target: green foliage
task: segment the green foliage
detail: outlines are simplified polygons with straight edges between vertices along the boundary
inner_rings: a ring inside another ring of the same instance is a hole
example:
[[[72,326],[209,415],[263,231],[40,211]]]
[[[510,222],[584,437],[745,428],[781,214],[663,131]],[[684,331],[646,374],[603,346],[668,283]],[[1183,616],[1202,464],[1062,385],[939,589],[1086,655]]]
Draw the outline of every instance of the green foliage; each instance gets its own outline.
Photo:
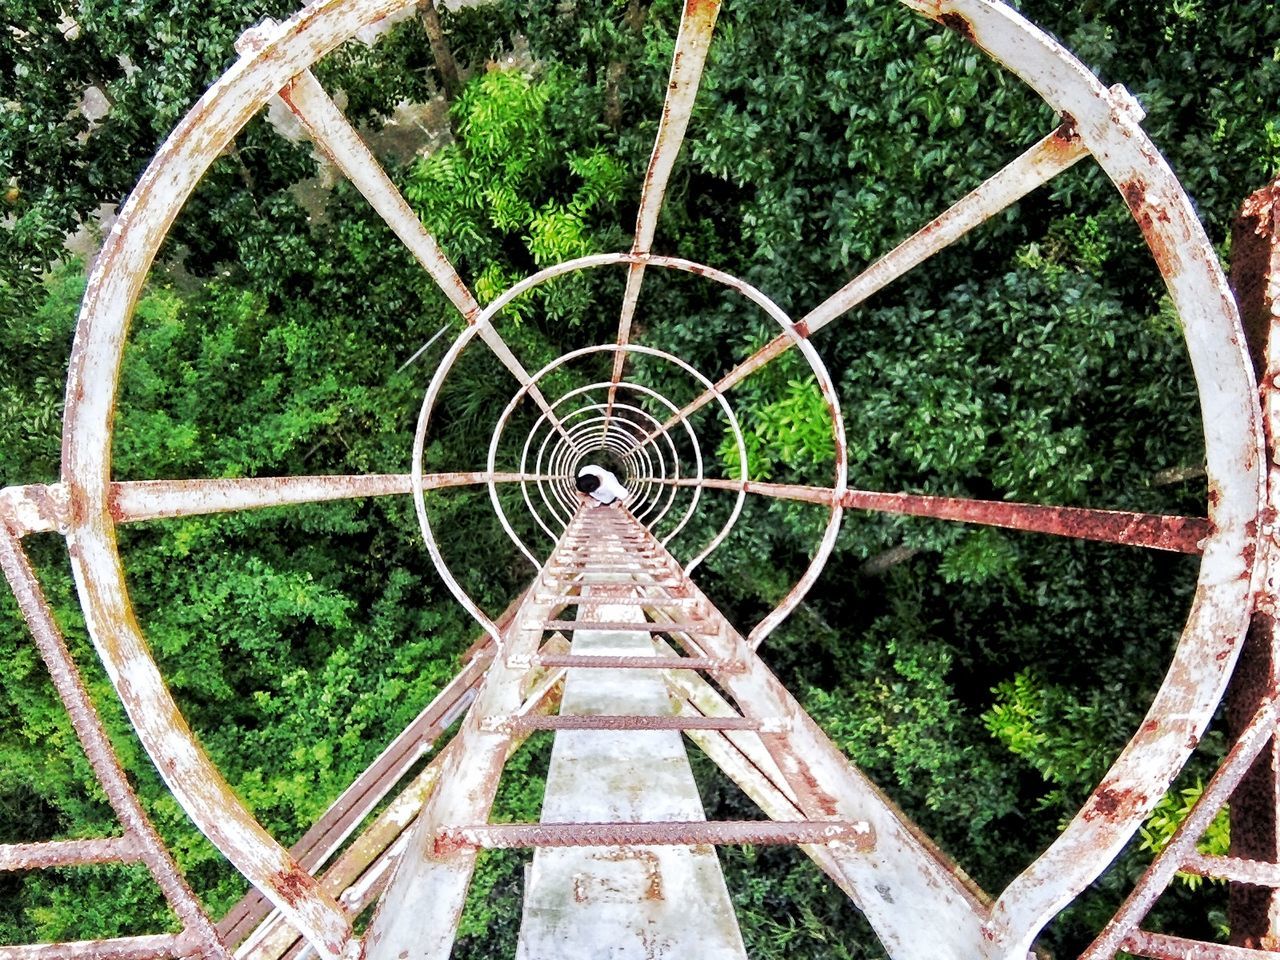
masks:
[[[517,242],[526,256],[517,260],[516,268],[538,268],[618,247],[622,237],[617,225],[619,204],[635,185],[619,158],[595,142],[593,126],[581,124],[578,111],[565,111],[579,93],[577,77],[566,68],[553,68],[536,77],[514,70],[492,70],[472,81],[452,109],[458,142],[418,160],[410,170],[404,193],[460,267],[482,277],[477,292],[489,301],[520,274],[502,265]],[[594,287],[587,277],[562,278],[534,290],[514,310],[518,318],[540,307],[549,321],[580,325]]]
[[[799,472],[811,467],[834,469],[834,442],[830,409],[819,388],[814,376],[786,381],[784,394],[778,399],[754,408],[752,420],[742,434],[746,450],[749,480],[774,480],[785,467],[789,473]],[[736,440],[732,432],[727,432],[717,452],[725,474],[735,479],[741,479],[740,457]]]
[[[1109,765],[1111,757],[1099,750],[1099,745],[1113,739],[1106,730],[1111,718],[1099,701],[1081,702],[1075,693],[1046,682],[1028,667],[995,687],[996,701],[982,718],[989,732],[1012,753],[1030,763],[1053,788],[1040,801],[1043,805],[1060,808],[1065,817],[1074,812],[1081,798],[1063,793],[1061,787],[1097,783]]]
[[[1194,784],[1182,789],[1170,790],[1159,802],[1140,830],[1141,848],[1157,855],[1165,848],[1203,794],[1204,784],[1198,778]],[[1213,856],[1227,856],[1230,846],[1229,808],[1224,807],[1218,811],[1205,833],[1196,843],[1196,849],[1203,854]],[[1204,881],[1205,877],[1180,871],[1176,877],[1191,890],[1197,889]],[[1215,879],[1215,883],[1223,882]]]

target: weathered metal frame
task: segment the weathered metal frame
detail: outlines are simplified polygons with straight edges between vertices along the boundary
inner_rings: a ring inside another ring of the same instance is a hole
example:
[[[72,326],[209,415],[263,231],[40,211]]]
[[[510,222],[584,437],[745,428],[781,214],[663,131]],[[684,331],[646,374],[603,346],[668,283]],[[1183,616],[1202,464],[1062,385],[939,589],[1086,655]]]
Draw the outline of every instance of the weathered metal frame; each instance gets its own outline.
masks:
[[[720,0],[686,0],[682,10],[673,59],[657,134],[642,188],[631,254],[643,258],[650,254],[658,220],[665,195],[692,113],[720,7]],[[628,268],[617,339],[618,347],[627,347],[646,265],[645,259],[631,261]],[[616,352],[607,404],[606,416],[611,415],[618,385],[621,381],[627,353]]]
[[[961,34],[1013,71],[1065,117],[1064,126],[1021,171],[996,175],[1007,189],[983,209],[999,209],[1078,158],[1077,137],[1117,185],[1143,231],[1180,314],[1201,398],[1210,484],[1211,535],[1204,539],[1199,590],[1174,662],[1143,727],[1062,837],[1002,895],[985,927],[987,956],[1019,957],[1043,923],[1099,872],[1162,793],[1202,732],[1234,662],[1257,583],[1254,526],[1263,500],[1261,430],[1252,374],[1243,352],[1235,309],[1214,255],[1173,175],[1139,127],[1140,115],[1124,91],[1107,91],[1067,52],[1015,13],[992,0],[907,0],[909,5]],[[200,828],[311,940],[323,957],[338,957],[353,945],[342,912],[247,814],[199,750],[177,712],[132,617],[115,542],[115,523],[122,519],[110,478],[111,421],[117,376],[130,314],[159,243],[199,177],[254,112],[353,32],[404,7],[403,0],[319,0],[279,27],[265,31],[179,125],[126,203],[91,276],[69,370],[61,483],[5,497],[14,538],[36,529],[56,529],[66,536],[90,634],[139,736],[176,796]],[[256,506],[285,502],[263,492]],[[632,266],[651,265],[655,258],[624,258]],[[412,482],[420,500],[425,481],[417,475]],[[187,512],[180,495],[171,509]]]
[[[752,285],[716,269],[679,258],[617,253],[587,256],[553,265],[515,284],[486,307],[473,326],[463,332],[443,358],[426,393],[415,437],[412,467],[416,476],[422,473],[425,438],[431,414],[447,376],[470,340],[516,297],[555,277],[581,270],[622,263],[633,264],[642,260],[646,265],[674,269],[705,277],[737,291],[763,310],[801,352],[814,375],[830,416],[835,454],[835,489],[842,496],[847,484],[847,464],[844,426],[834,385],[820,357],[780,307]],[[794,610],[817,579],[835,543],[843,508],[839,498],[833,498],[828,523],[809,566],[783,600],[751,631],[752,642],[757,646]],[[420,524],[432,559],[456,598],[487,631],[494,635],[493,625],[461,588],[439,553],[426,511],[424,498],[418,493],[415,497]],[[499,419],[490,448],[489,471],[494,470],[497,433],[508,420],[520,398],[550,371],[569,359],[595,352],[644,352],[650,348],[618,345],[601,345],[565,354],[532,376],[530,383],[522,386]],[[709,380],[680,359],[660,351],[661,358],[674,362],[701,382],[728,414],[738,447],[741,477],[749,476],[742,438],[730,407]],[[740,496],[724,529],[685,569],[691,571],[724,540],[740,513],[742,501]],[[491,497],[502,524],[519,548],[536,564],[528,550],[514,534],[492,489]]]
[[[593,449],[611,450],[629,467],[633,483],[630,503],[638,518],[647,519],[658,506],[663,491],[654,489],[653,476],[665,476],[667,467],[666,456],[659,443],[642,442],[645,436],[642,426],[627,419],[619,418],[619,422],[638,434],[632,439],[624,432],[618,437],[606,427],[610,419],[604,412],[608,407],[604,402],[580,407],[571,416],[595,414],[580,422],[582,445],[589,451]],[[640,407],[615,400],[614,409],[625,410],[656,423],[657,419]],[[579,455],[568,471],[573,476],[586,455]],[[651,456],[648,451],[650,445],[656,453]],[[674,455],[674,442],[670,444]]]
[[[40,587],[37,576],[21,544],[21,533],[0,521],[0,564],[85,756],[125,834],[120,837],[0,845],[0,872],[107,863],[144,863],[183,927],[180,933],[27,947],[0,945],[0,959],[15,960],[30,956],[141,959],[152,956],[194,953],[209,960],[231,960],[213,924],[186,881],[142,807],[122,767]]]

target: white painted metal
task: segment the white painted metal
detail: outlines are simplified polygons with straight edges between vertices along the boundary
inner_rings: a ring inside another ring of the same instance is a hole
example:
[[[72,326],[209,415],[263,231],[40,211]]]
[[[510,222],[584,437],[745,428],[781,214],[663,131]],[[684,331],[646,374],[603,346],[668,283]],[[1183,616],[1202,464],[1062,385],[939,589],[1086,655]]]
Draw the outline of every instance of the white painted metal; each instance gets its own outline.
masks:
[[[516,959],[523,960],[746,960],[746,953],[715,850],[711,847],[638,846],[537,849],[530,870]],[[704,813],[679,731],[562,731],[556,733],[541,818],[544,823],[688,821],[704,820]],[[659,671],[572,668],[567,671],[561,714],[671,715],[671,701]],[[572,654],[654,656],[654,641],[645,633],[602,633],[585,628],[573,631]],[[621,602],[592,609],[590,619],[622,622],[642,619],[640,607]]]
[[[684,5],[669,79],[658,131],[642,189],[632,253],[643,256],[650,253],[658,219],[667,187],[682,145],[697,94],[720,6],[719,0],[689,0]],[[643,259],[632,261],[628,269],[617,342],[621,346],[627,345],[646,264]],[[626,353],[621,351],[615,355],[606,415],[611,416],[617,385],[621,382]]]

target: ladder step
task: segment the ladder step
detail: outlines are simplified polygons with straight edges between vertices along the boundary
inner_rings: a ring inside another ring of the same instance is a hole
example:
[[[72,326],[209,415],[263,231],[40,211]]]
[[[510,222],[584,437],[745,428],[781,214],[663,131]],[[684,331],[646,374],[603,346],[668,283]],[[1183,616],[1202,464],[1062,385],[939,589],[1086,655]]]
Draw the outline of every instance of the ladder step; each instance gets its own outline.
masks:
[[[435,854],[441,857],[460,848],[504,849],[538,847],[701,845],[706,844],[723,845],[738,844],[767,845],[847,843],[863,851],[874,849],[874,832],[866,821],[686,821],[614,823],[540,823],[488,824],[442,828],[436,835]]]
[[[578,731],[589,730],[608,731],[731,730],[754,731],[762,733],[784,733],[790,730],[790,722],[784,718],[753,718],[738,716],[719,717],[699,716],[530,714],[518,716],[493,716],[484,718],[481,727],[488,731],[517,734],[529,731],[564,730]]]
[[[582,544],[580,548],[575,545],[564,545],[556,550],[556,557],[597,557],[601,554],[611,554],[615,557],[658,557],[658,552],[647,547],[637,547],[615,548],[608,544]]]
[[[698,603],[697,598],[683,597],[671,597],[633,596],[617,598],[587,597],[576,595],[563,595],[557,596],[541,595],[535,598],[536,602],[558,606],[576,606],[581,607],[592,606],[623,605],[653,607],[695,607]]]
[[[681,633],[704,636],[715,636],[716,630],[701,622],[684,622],[656,623],[647,621],[639,622],[599,622],[560,620],[551,620],[540,623],[524,623],[526,629],[540,628],[546,631],[558,631],[589,630],[603,632],[643,632],[652,634],[669,633]],[[614,601],[623,604],[627,601]]]
[[[699,657],[578,655],[541,654],[531,658],[530,665],[551,668],[600,668],[682,670],[700,670],[723,673],[741,673],[746,669],[742,661],[729,659]],[[524,666],[513,659],[507,662],[509,666]]]
[[[550,587],[554,586],[564,588],[603,585],[620,585],[632,587],[647,587],[668,590],[685,589],[685,584],[678,580],[672,579],[660,579],[638,580],[630,576],[618,576],[617,578],[584,580],[563,580],[555,577],[549,578],[542,578],[543,585]],[[640,571],[633,575],[653,575],[653,571]],[[589,571],[594,578],[599,572]],[[636,599],[642,601],[648,598],[641,597]],[[580,573],[583,571],[573,571],[573,573]]]
[[[587,563],[570,565],[556,564],[549,565],[546,569],[549,573],[566,574],[627,573],[649,573],[653,574],[670,572],[668,567],[664,564],[655,562],[650,564],[605,564]]]

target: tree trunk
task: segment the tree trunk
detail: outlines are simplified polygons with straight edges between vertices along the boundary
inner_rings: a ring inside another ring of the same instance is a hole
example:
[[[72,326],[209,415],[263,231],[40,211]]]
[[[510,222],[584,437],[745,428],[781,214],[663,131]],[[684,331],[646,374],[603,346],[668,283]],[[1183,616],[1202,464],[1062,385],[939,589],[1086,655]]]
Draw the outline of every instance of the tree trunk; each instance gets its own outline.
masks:
[[[459,95],[462,86],[456,62],[445,38],[434,0],[421,0],[417,6],[417,14],[427,35],[446,100],[451,103]]]
[[[621,125],[622,109],[620,97],[620,85],[627,72],[627,62],[618,60],[609,62],[606,68],[604,121],[615,130]],[[641,0],[629,0],[623,21],[637,38],[641,36],[648,6]]]

